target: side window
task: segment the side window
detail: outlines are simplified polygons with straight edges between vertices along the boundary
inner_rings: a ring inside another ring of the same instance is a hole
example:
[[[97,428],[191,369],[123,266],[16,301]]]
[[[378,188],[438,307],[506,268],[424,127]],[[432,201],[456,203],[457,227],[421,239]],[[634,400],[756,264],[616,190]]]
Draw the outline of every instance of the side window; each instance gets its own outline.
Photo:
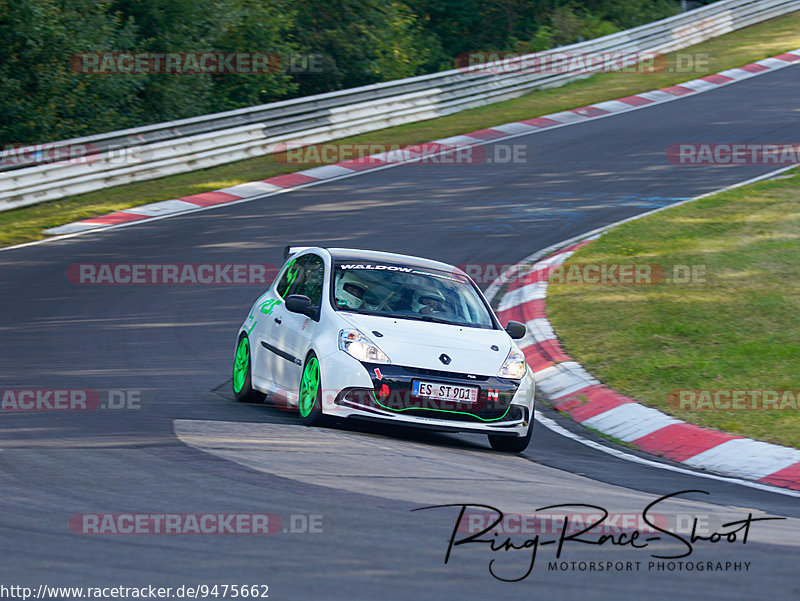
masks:
[[[298,260],[295,258],[290,261],[279,282],[276,289],[277,294],[282,298],[286,297],[290,287],[297,279],[299,268],[297,264]],[[300,260],[305,259],[302,256]]]
[[[313,306],[320,307],[321,303],[324,277],[324,263],[321,257],[312,254],[302,257],[298,262],[298,267],[300,272],[296,279],[295,283],[290,290],[290,294],[298,294],[308,296],[311,300]]]

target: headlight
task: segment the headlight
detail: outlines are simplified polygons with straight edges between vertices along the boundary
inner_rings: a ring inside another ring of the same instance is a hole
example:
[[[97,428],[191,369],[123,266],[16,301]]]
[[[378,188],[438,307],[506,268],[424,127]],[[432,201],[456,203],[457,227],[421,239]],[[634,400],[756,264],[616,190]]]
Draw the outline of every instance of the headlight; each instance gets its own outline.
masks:
[[[387,355],[369,339],[356,329],[344,329],[339,332],[338,345],[340,350],[344,351],[356,359],[360,361],[372,363],[391,363]]]
[[[497,376],[503,378],[520,379],[526,374],[526,366],[524,354],[520,350],[515,347],[512,347],[504,363],[498,372]]]

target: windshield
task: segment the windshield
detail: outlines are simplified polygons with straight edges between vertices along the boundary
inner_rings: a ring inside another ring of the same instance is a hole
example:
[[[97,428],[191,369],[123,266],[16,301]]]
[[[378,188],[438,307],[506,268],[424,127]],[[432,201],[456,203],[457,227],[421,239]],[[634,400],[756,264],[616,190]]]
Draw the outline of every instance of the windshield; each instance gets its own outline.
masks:
[[[493,328],[494,324],[488,309],[471,282],[463,275],[452,272],[418,268],[401,265],[360,262],[337,262],[334,267],[332,286],[333,305],[336,309],[357,313],[444,323],[470,327]]]

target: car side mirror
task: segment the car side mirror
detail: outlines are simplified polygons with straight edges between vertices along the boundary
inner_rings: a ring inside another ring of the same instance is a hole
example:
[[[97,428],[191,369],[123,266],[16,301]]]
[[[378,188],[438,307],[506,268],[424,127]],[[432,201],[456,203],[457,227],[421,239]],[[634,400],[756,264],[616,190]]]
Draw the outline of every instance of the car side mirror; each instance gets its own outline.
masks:
[[[526,324],[515,321],[509,321],[505,329],[505,330],[513,340],[523,339],[527,332]]]
[[[305,315],[314,319],[317,319],[317,309],[313,306],[310,298],[304,295],[290,295],[285,300],[286,309],[291,312]]]

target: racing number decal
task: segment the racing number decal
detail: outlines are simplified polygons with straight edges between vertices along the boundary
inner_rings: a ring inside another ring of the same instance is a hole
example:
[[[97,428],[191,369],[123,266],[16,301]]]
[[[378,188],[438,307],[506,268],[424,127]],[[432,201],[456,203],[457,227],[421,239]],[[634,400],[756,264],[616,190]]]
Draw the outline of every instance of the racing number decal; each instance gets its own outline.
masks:
[[[270,299],[260,305],[260,312],[268,315],[272,314],[274,308],[281,304],[283,302],[278,299]]]

